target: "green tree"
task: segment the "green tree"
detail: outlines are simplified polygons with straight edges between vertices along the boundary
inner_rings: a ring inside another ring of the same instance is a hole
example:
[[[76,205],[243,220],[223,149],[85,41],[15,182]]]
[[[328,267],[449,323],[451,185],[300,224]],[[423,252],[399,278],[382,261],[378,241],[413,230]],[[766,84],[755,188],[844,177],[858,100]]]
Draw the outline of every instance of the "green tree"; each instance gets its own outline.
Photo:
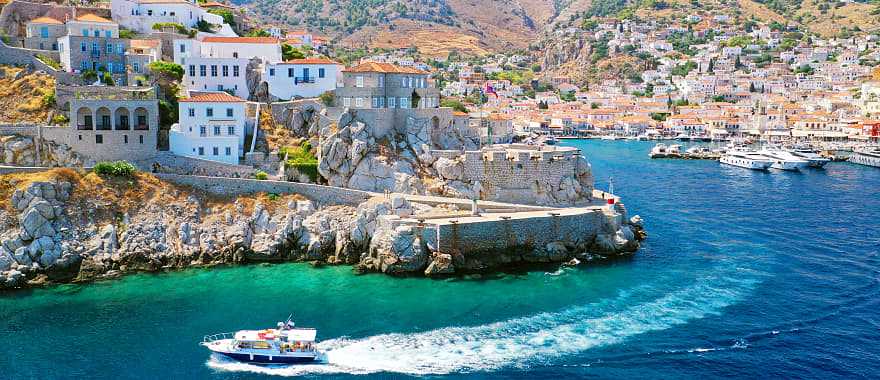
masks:
[[[296,59],[301,59],[305,58],[305,54],[297,48],[292,46],[288,44],[281,44],[283,60],[288,61]]]
[[[449,107],[456,111],[461,112],[468,113],[469,111],[465,105],[461,101],[453,99],[441,99],[440,104],[441,107]]]

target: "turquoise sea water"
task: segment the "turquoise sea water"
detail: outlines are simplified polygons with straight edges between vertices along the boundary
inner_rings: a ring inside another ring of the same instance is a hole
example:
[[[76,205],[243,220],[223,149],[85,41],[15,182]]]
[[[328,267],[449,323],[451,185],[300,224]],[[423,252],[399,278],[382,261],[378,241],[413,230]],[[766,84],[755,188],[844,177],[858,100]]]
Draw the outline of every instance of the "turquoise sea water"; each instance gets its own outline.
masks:
[[[631,213],[645,217],[649,238],[635,257],[564,269],[555,266],[489,276],[438,280],[351,274],[349,267],[312,268],[302,263],[137,275],[90,285],[72,285],[0,295],[0,379],[55,378],[197,378],[242,379],[300,375],[312,378],[353,378],[462,377],[515,379],[572,377],[683,378],[732,376],[749,377],[851,378],[880,376],[880,171],[876,169],[841,163],[801,173],[759,173],[703,161],[648,160],[649,142],[568,141],[582,148],[593,165],[599,188],[606,188],[609,176]],[[198,343],[204,334],[270,326],[293,312],[299,324],[318,327],[327,364],[281,368],[251,366],[212,358]]]

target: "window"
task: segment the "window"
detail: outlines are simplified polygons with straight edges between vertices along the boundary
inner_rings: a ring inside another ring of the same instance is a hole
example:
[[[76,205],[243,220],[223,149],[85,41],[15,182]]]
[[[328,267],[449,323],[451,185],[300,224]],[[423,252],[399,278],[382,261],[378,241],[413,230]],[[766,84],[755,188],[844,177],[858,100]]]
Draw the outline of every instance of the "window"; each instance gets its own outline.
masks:
[[[362,108],[364,105],[364,99],[360,97],[356,97],[358,98],[355,98],[355,107],[360,108]]]
[[[210,108],[210,107],[206,109],[206,116],[209,117],[213,117],[213,108]]]
[[[211,75],[212,77],[216,77],[218,73],[217,69],[217,65],[211,65]]]
[[[231,154],[231,147],[225,147],[225,154],[226,156],[230,156]]]
[[[186,51],[186,45],[182,43],[179,45],[179,49],[180,53],[185,53]]]
[[[128,144],[128,135],[123,135],[124,144]]]
[[[110,73],[114,72],[113,71],[113,62],[108,62],[107,65],[107,71]]]
[[[88,68],[88,62],[86,61],[82,61],[81,64],[81,70],[87,70]]]
[[[112,38],[112,32],[110,30],[106,30],[108,31],[105,31],[105,38]]]
[[[92,45],[92,51],[95,52],[99,52],[98,42],[93,42]]]
[[[107,43],[106,46],[106,53],[108,53],[108,54],[113,52],[113,44],[111,43]]]
[[[309,77],[309,68],[303,68],[302,73],[303,73],[303,77],[304,79],[308,79]]]
[[[228,77],[229,73],[229,66],[227,65],[223,65],[222,68],[222,76],[224,77]]]
[[[153,15],[153,11],[151,10],[147,10],[147,14],[148,16],[152,16]]]
[[[48,27],[44,26],[43,25],[40,29],[40,34],[41,38],[48,38]]]
[[[378,87],[384,87],[384,79],[385,79],[384,75],[380,75],[378,78]]]
[[[81,51],[84,52],[87,50],[87,45],[85,41],[82,41],[81,44]]]
[[[319,68],[318,71],[318,77],[321,78],[325,78],[325,69],[323,68]]]
[[[206,65],[200,65],[199,70],[200,68],[200,75],[201,77],[205,77],[206,75]]]
[[[294,77],[294,68],[288,68],[288,77]]]
[[[269,76],[275,76],[275,70],[274,68],[270,68],[269,71]]]
[[[198,147],[198,154],[199,156],[203,156],[204,154],[204,147]]]
[[[351,105],[351,98],[347,97],[343,98],[343,106],[346,107],[350,107]]]
[[[206,136],[206,128],[205,126],[201,126],[199,127],[200,131],[200,136]]]
[[[136,62],[132,64],[133,70],[134,72],[139,73],[140,73],[140,67],[138,63]]]
[[[232,118],[233,116],[233,108],[227,108],[226,111],[226,116]]]
[[[194,77],[195,75],[195,65],[189,65],[189,75],[190,77]]]
[[[44,48],[44,44],[45,43],[41,42],[39,44],[39,49],[41,50],[45,50]]]
[[[230,136],[235,134],[235,127],[233,126],[229,126],[227,129],[228,135],[230,135]]]
[[[221,127],[217,126],[216,125],[213,129],[213,133],[215,136],[219,136],[221,133]]]
[[[389,97],[388,100],[388,108],[395,108],[396,106],[396,98],[392,97]]]
[[[384,108],[385,106],[385,98],[383,97],[378,97],[378,108]]]
[[[83,30],[82,28],[82,34],[84,37],[88,37],[89,35],[88,29],[84,28]]]
[[[94,34],[93,32],[94,37],[100,37],[100,31],[98,30],[94,30]]]
[[[238,58],[238,54],[237,52],[233,52],[233,58]]]
[[[401,77],[401,87],[406,88],[407,86],[407,77]]]
[[[374,97],[370,99],[372,99],[372,108],[379,108],[378,102],[379,98],[375,97]]]
[[[219,148],[217,147],[213,147],[212,150],[212,152],[214,156],[218,156],[219,154]]]
[[[404,97],[401,97],[400,96],[398,106],[399,104],[399,108],[409,108],[408,105],[408,99]]]
[[[233,77],[238,77],[239,75],[239,67],[238,65],[234,65],[233,68]]]
[[[195,117],[195,109],[193,108],[189,108],[188,111],[188,116],[191,117]]]
[[[117,54],[121,54],[120,55],[124,54],[124,45],[120,43],[116,45],[117,49]]]
[[[364,77],[362,76],[357,76],[356,79],[356,87],[360,88],[364,87]]]
[[[100,134],[96,134],[95,136],[96,140],[96,144],[102,144],[103,142],[103,136]]]
[[[219,91],[223,91],[224,89],[223,85],[222,84],[218,84],[217,86],[217,90]]]

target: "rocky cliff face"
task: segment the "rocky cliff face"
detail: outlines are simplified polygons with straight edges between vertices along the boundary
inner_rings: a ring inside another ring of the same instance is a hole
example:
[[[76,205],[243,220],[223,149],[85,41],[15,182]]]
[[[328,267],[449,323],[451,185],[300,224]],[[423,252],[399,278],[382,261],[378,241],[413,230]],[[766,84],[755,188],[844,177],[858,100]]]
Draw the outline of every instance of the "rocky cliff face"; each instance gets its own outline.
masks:
[[[561,242],[527,252],[499,252],[474,256],[436,252],[422,238],[420,227],[400,222],[457,209],[453,206],[430,206],[408,202],[400,195],[370,199],[357,206],[320,205],[296,195],[243,197],[235,199],[219,200],[162,182],[146,174],[132,180],[100,179],[93,174],[56,176],[42,175],[45,180],[22,184],[20,178],[2,177],[3,181],[18,187],[7,200],[10,204],[0,210],[0,222],[4,227],[0,239],[0,288],[18,288],[54,282],[85,281],[112,277],[134,271],[158,271],[175,268],[260,262],[309,261],[318,263],[355,265],[359,271],[395,274],[422,273],[429,275],[488,270],[518,262],[564,261],[588,255],[590,250],[606,254],[628,253],[638,247],[638,227],[620,217],[609,218],[597,235],[589,237],[589,243],[574,245]]]
[[[3,164],[18,166],[44,166],[75,167],[90,166],[94,164],[92,160],[85,158],[73,151],[68,146],[59,144],[49,141],[44,141],[39,148],[39,160],[37,157],[38,150],[32,137],[13,135],[11,136],[0,136],[0,158]]]

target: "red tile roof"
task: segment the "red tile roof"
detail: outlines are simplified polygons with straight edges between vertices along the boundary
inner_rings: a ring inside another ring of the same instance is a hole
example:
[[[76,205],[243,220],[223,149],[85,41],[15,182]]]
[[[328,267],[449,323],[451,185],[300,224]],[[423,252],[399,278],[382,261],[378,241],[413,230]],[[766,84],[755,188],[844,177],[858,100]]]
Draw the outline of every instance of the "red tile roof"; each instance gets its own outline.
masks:
[[[41,17],[31,20],[30,23],[45,24],[62,24],[62,22],[56,19],[49,17],[44,17]]]
[[[205,37],[201,42],[226,43],[253,44],[275,44],[279,43],[279,39],[272,37]]]
[[[225,92],[204,92],[196,93],[194,92],[190,97],[181,99],[180,98],[179,102],[244,102],[245,100],[231,95]]]
[[[296,59],[282,62],[288,64],[340,64],[337,62],[327,58],[315,57],[310,57],[312,58]]]
[[[112,21],[102,17],[92,14],[86,14],[76,18],[77,21],[91,22],[102,23],[112,23]]]
[[[345,72],[364,73],[372,72],[385,73],[419,74],[427,75],[429,73],[425,71],[410,67],[405,67],[387,63],[376,62],[368,61],[369,62],[364,62],[356,66],[342,70]]]

